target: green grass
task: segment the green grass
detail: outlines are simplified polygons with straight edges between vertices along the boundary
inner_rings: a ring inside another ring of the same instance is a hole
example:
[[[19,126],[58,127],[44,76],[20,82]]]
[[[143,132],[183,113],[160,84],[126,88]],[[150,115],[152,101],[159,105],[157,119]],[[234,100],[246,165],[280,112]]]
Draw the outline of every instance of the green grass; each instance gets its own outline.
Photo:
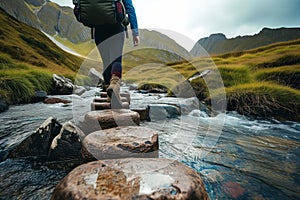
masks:
[[[227,87],[234,86],[239,84],[250,83],[252,80],[252,78],[249,67],[245,66],[227,65],[221,65],[217,67],[220,73],[224,83],[224,86]]]
[[[300,40],[288,42],[279,43],[247,51],[226,54],[215,56],[211,58],[197,58],[188,61],[186,60],[162,63],[158,60],[153,60],[154,63],[160,63],[160,65],[142,65],[152,60],[148,56],[150,52],[139,52],[139,54],[134,56],[136,60],[128,65],[139,66],[134,68],[125,72],[124,80],[131,83],[137,83],[145,88],[154,87],[164,87],[168,89],[169,95],[186,97],[197,96],[199,100],[204,101],[210,106],[212,101],[222,103],[226,97],[228,110],[235,111],[245,115],[263,118],[270,118],[274,117],[281,120],[291,120],[300,121],[300,94],[299,90],[300,84]],[[200,78],[194,79],[190,84],[186,79],[200,73],[205,70],[211,70],[211,73],[204,78]]]
[[[278,119],[299,120],[300,116],[300,91],[288,87],[270,83],[264,82],[259,82],[257,83],[244,84],[231,87],[226,89],[227,98],[228,102],[227,107],[228,110],[233,110],[237,111],[242,114],[249,116],[258,116],[263,118],[267,118],[274,117]]]
[[[274,69],[268,69],[270,68],[259,70],[255,75],[256,79],[260,81],[271,81],[276,84],[288,86],[295,89],[300,89],[300,65],[295,65],[291,66],[286,66],[278,67]]]
[[[52,74],[63,75],[75,79],[76,74],[83,60],[80,58],[67,53],[58,47],[51,41],[40,31],[16,20],[8,15],[0,8],[0,18],[1,22],[0,31],[0,95],[10,104],[29,103],[36,90],[43,90],[50,94],[53,86],[52,81]]]

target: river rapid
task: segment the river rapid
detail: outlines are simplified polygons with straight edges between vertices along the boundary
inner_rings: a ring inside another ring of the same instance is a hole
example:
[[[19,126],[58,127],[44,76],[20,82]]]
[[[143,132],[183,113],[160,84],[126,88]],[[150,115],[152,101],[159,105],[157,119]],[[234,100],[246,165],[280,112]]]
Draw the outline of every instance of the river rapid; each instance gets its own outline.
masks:
[[[294,122],[281,122],[274,120],[258,120],[250,119],[233,112],[210,117],[205,112],[196,109],[176,117],[160,119],[142,122],[141,126],[149,127],[159,132],[159,157],[168,158],[180,161],[198,172],[205,184],[206,189],[211,199],[300,199],[300,123]],[[41,103],[11,106],[8,111],[0,114],[0,142],[1,156],[31,134],[49,117],[55,117],[60,123],[77,120],[79,116],[78,109],[83,113],[88,111],[95,92],[91,90],[80,97],[75,95],[63,96],[55,96],[65,99],[72,100],[74,103],[48,105]],[[0,162],[0,199],[50,199],[52,191],[56,185],[69,171],[52,168],[29,159],[7,159]],[[162,97],[154,95],[131,92],[131,105],[138,105],[146,102],[155,103]],[[75,104],[80,101],[80,105]]]

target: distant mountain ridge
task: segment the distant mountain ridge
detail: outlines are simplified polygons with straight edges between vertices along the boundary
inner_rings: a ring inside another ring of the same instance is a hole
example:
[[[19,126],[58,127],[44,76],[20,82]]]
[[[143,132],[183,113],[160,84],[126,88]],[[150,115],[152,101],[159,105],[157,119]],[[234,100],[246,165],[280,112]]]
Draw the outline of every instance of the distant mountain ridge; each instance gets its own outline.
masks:
[[[211,55],[224,54],[224,53],[235,52],[252,49],[267,45],[274,43],[295,40],[300,38],[300,28],[279,28],[277,29],[263,28],[259,33],[252,36],[239,36],[231,39],[227,39],[225,35],[221,33],[213,34],[208,37],[203,38],[198,41],[192,49],[190,53],[194,56],[198,56],[202,54],[203,48]]]

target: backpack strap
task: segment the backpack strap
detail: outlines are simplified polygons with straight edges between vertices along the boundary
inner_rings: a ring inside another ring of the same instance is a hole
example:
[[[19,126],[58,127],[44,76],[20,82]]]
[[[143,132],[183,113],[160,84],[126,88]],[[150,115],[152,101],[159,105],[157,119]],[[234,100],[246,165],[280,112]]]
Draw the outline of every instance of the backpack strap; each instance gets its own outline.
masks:
[[[95,28],[93,26],[91,29],[91,39],[92,39],[96,38],[94,37],[95,33]]]
[[[123,22],[122,20],[121,24],[124,28],[125,30],[126,38],[129,38],[128,33],[128,31],[127,26],[129,25],[129,21],[127,16],[126,9],[122,0],[119,1],[122,6],[123,13],[124,17]]]

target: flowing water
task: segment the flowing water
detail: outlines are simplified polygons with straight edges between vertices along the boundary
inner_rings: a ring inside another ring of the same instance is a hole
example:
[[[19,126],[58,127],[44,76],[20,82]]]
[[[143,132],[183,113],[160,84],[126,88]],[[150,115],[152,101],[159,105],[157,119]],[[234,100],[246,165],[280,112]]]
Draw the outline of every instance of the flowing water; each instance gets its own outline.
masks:
[[[288,122],[282,123],[275,120],[270,121],[262,120],[252,120],[235,113],[221,114],[215,117],[210,117],[197,109],[190,113],[173,118],[160,119],[149,122],[142,122],[141,126],[149,127],[159,132],[160,157],[169,158],[178,160],[197,171],[203,179],[207,191],[211,199],[300,199],[300,124],[295,122]],[[33,132],[49,117],[56,117],[59,122],[63,123],[78,117],[76,110],[89,111],[94,92],[91,92],[82,97],[72,96],[65,96],[61,98],[73,100],[73,104],[66,105],[62,104],[48,105],[40,103],[15,106],[11,106],[8,111],[0,114],[0,142],[1,154],[2,158],[7,151],[12,148]],[[52,191],[56,185],[68,172],[61,169],[51,168],[35,161],[28,159],[6,159],[0,163],[0,199],[50,199]],[[132,104],[147,100],[152,103],[158,100],[159,97],[132,93]],[[75,109],[75,101],[83,103]]]

